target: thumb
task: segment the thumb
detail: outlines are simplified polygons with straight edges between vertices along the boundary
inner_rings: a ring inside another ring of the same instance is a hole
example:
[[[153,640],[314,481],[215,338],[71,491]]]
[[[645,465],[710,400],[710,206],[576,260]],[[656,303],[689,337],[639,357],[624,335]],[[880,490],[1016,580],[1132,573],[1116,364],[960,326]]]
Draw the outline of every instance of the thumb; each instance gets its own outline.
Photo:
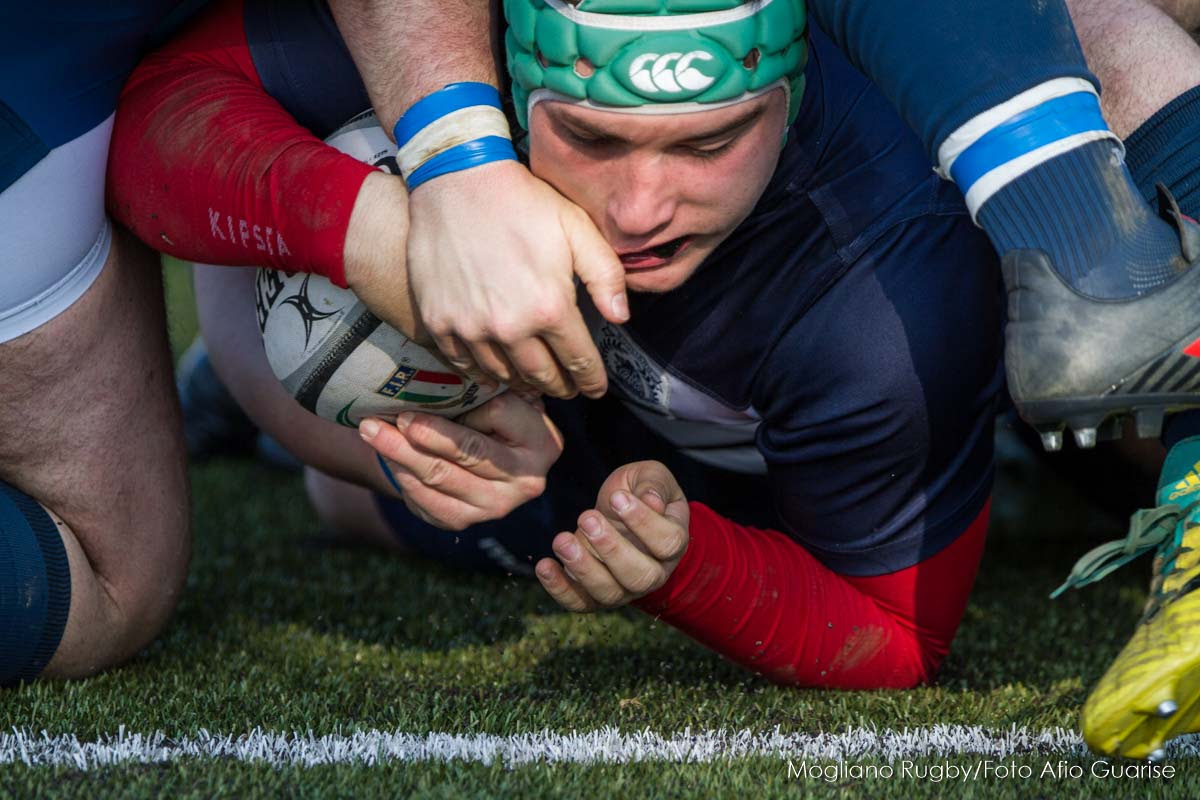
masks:
[[[510,391],[506,391],[464,415],[457,418],[457,422],[512,447],[535,447],[549,439],[558,447],[562,448],[563,436],[546,412],[543,403],[532,404]]]
[[[624,491],[632,494],[640,499],[656,512],[673,519],[686,527],[689,513],[686,497],[670,470],[659,461],[642,461],[624,465],[616,469],[603,484],[598,494],[596,508],[610,518],[620,518],[611,505],[612,495],[617,491]]]
[[[622,324],[628,321],[630,315],[625,286],[625,270],[616,254],[585,213],[563,214],[564,233],[572,253],[574,270],[586,288],[596,308],[605,319],[614,324]]]
[[[685,528],[688,527],[690,512],[684,492],[671,472],[664,464],[656,461],[647,461],[634,464],[628,480],[633,493],[656,512],[674,520]]]

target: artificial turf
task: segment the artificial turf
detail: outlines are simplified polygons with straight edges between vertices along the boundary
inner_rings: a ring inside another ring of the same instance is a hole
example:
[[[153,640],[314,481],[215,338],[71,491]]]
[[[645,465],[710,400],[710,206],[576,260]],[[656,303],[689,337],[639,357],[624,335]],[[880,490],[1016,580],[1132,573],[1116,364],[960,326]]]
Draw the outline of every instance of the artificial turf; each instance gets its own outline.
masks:
[[[318,530],[298,477],[244,458],[193,465],[194,555],[185,595],[169,628],[129,665],[82,682],[36,683],[0,693],[0,731],[16,729],[94,739],[125,730],[184,737],[205,731],[234,736],[251,731],[343,733],[359,730],[511,734],[615,728],[668,734],[690,728],[836,732],[851,727],[901,728],[944,724],[1073,728],[1083,697],[1129,634],[1143,602],[1148,565],[1128,568],[1097,585],[1052,602],[1046,598],[1082,551],[1123,531],[1049,475],[1030,476],[1028,465],[1010,464],[1001,472],[995,521],[969,610],[936,685],[908,691],[841,693],[776,687],[718,658],[660,623],[630,610],[582,617],[562,612],[529,580],[457,573],[436,564],[338,544]],[[790,776],[785,761],[758,757],[699,764],[660,762],[608,765],[435,762],[280,767],[216,759],[90,769],[0,764],[1,797],[422,796],[661,797],[777,796],[912,798],[937,797],[1200,797],[1200,762],[1176,761],[1177,777],[1170,781],[1032,778],[946,783],[904,778],[828,782]],[[169,282],[175,345],[185,344],[193,328],[184,285],[176,267]],[[1061,756],[1028,754],[1013,759],[1038,772]],[[929,756],[917,763],[971,765],[978,758]],[[1073,756],[1067,762],[1088,765],[1092,759]]]

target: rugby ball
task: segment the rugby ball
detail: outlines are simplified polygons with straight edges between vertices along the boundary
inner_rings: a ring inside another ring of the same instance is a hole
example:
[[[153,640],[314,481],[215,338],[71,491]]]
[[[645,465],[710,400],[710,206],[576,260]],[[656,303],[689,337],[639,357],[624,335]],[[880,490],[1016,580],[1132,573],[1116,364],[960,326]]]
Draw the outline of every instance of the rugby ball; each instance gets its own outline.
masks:
[[[445,416],[457,416],[485,402],[504,388],[487,390],[455,373],[436,356],[375,316],[354,294],[317,275],[284,272],[263,268],[258,271],[255,287],[258,321],[267,358],[275,375],[302,406],[321,417],[353,428],[369,415],[391,420],[402,411],[418,411]],[[345,153],[393,174],[398,172],[395,147],[378,124],[373,112],[364,112],[327,138],[327,143]]]

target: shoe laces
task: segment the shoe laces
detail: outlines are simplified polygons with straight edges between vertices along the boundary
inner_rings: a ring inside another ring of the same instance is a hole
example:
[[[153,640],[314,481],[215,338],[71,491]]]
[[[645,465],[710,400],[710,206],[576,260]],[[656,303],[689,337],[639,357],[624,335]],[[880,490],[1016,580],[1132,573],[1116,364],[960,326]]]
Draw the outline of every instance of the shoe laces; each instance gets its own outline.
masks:
[[[1200,501],[1194,501],[1186,506],[1171,504],[1136,511],[1131,517],[1129,531],[1125,537],[1097,546],[1077,560],[1065,582],[1050,595],[1053,600],[1069,589],[1076,589],[1098,581],[1149,551],[1157,549],[1156,563],[1156,575],[1152,589],[1153,596],[1151,605],[1147,607],[1146,616],[1151,616],[1167,597],[1161,591],[1166,576],[1173,570],[1177,556],[1190,550],[1182,544],[1183,536],[1176,536],[1176,530],[1187,517],[1200,506]],[[1171,598],[1183,591],[1171,593]]]

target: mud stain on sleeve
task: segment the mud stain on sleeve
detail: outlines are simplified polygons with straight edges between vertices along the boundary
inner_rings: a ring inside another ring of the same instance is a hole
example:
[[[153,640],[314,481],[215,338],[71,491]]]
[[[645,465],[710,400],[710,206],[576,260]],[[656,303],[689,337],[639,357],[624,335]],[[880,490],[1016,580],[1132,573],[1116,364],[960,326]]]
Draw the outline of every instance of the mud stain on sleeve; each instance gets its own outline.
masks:
[[[828,668],[828,672],[836,673],[851,670],[870,661],[882,652],[890,641],[891,635],[889,631],[874,624],[855,628],[846,639],[843,645],[833,659]]]

